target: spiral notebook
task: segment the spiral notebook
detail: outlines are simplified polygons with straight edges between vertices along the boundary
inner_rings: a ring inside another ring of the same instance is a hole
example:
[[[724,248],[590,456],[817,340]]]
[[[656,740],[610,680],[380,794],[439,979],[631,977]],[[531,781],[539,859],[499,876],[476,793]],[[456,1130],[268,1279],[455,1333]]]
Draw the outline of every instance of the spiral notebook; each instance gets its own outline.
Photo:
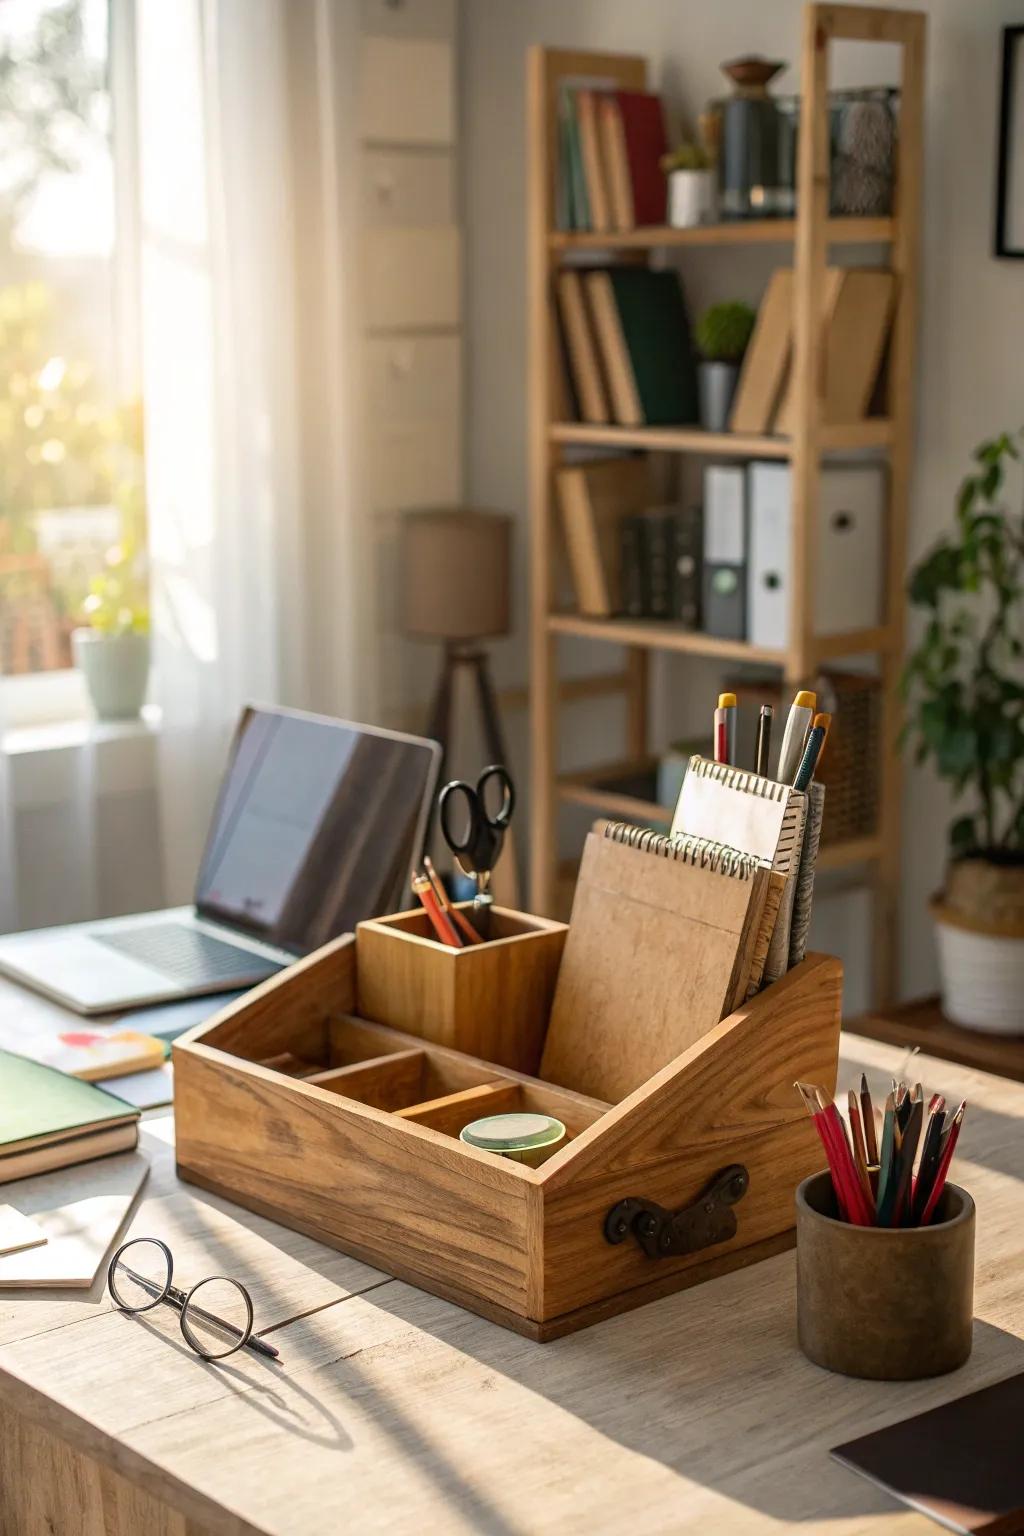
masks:
[[[671,828],[671,836],[712,837],[747,854],[768,861],[772,869],[784,877],[785,883],[764,972],[765,983],[779,979],[790,966],[790,943],[807,808],[807,795],[791,786],[695,755],[690,762],[679,796]]]
[[[763,920],[766,904],[779,899],[784,881],[771,873],[770,862],[702,837],[674,839],[614,823],[587,837],[539,1075],[547,1080],[614,1104],[695,1043],[744,1000],[757,964],[758,946],[766,947]]]

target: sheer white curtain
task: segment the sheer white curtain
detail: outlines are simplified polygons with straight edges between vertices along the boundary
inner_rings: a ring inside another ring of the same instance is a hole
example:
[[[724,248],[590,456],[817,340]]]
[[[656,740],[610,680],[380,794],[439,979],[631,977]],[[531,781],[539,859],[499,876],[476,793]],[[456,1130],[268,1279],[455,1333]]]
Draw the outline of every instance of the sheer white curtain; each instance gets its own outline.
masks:
[[[187,900],[231,726],[245,702],[277,702],[344,713],[354,708],[348,594],[352,584],[348,446],[343,429],[347,267],[336,231],[345,226],[344,127],[336,118],[345,87],[337,68],[350,0],[137,0],[143,380],[153,587],[154,683],[163,714],[161,733],[161,809],[168,900]]]

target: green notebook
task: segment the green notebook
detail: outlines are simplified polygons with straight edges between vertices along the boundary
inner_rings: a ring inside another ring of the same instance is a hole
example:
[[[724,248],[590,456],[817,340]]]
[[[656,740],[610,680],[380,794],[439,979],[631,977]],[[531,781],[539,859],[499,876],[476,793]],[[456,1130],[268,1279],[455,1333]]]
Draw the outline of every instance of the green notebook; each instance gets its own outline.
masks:
[[[28,1145],[32,1146],[138,1119],[140,1113],[134,1106],[96,1086],[16,1054],[0,1050],[0,1156]]]
[[[613,267],[606,270],[612,288],[645,425],[693,425],[699,421],[696,368],[680,277],[674,270],[654,270],[637,267]]]

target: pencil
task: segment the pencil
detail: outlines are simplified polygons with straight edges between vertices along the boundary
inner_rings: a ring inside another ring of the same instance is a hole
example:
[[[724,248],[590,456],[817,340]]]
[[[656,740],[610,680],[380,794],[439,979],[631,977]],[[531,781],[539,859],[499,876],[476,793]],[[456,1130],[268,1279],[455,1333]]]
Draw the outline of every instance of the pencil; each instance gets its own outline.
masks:
[[[429,855],[424,855],[423,863],[425,872],[439,904],[452,922],[469,944],[479,944],[484,942],[464,913],[453,905]]]
[[[769,759],[771,735],[774,711],[771,705],[760,706],[756,745],[755,770],[759,776],[767,776],[769,769]]]
[[[848,1222],[852,1221],[845,1182],[837,1164],[836,1154],[831,1129],[827,1126],[825,1117],[819,1106],[814,1088],[810,1085],[797,1082],[795,1085],[811,1118],[824,1150],[840,1218]]]
[[[860,1092],[863,1128],[867,1158],[870,1165],[875,1165],[879,1162],[875,1128],[873,1104],[865,1073],[861,1074]]]
[[[934,1095],[924,1138],[912,1203],[914,1213],[918,1224],[935,1179],[940,1159],[944,1116],[936,1101],[941,1101],[941,1096]]]
[[[416,874],[412,881],[413,890],[418,896],[426,912],[437,937],[441,942],[449,947],[462,948],[463,944],[450,920],[439,904],[430,882],[426,876]]]
[[[884,1109],[882,1140],[879,1164],[878,1186],[876,1202],[877,1211],[880,1211],[892,1176],[896,1134],[894,1093],[890,1092],[886,1098]]]
[[[861,1124],[861,1113],[856,1091],[850,1090],[848,1096],[848,1110],[855,1165],[859,1180],[871,1211],[874,1212],[874,1198],[868,1173],[868,1161],[865,1142]]]
[[[822,1110],[826,1126],[831,1131],[837,1167],[841,1172],[852,1224],[872,1225],[872,1211],[860,1185],[850,1144],[844,1124],[832,1096],[818,1086],[815,1093]]]

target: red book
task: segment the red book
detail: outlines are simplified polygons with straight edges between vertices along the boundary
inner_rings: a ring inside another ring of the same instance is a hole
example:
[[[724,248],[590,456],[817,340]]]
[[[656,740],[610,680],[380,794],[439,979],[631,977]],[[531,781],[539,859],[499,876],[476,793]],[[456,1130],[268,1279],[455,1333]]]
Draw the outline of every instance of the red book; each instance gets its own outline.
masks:
[[[667,181],[659,160],[668,151],[661,98],[649,93],[620,90],[615,93],[621,114],[633,199],[636,226],[665,224],[667,209]]]

